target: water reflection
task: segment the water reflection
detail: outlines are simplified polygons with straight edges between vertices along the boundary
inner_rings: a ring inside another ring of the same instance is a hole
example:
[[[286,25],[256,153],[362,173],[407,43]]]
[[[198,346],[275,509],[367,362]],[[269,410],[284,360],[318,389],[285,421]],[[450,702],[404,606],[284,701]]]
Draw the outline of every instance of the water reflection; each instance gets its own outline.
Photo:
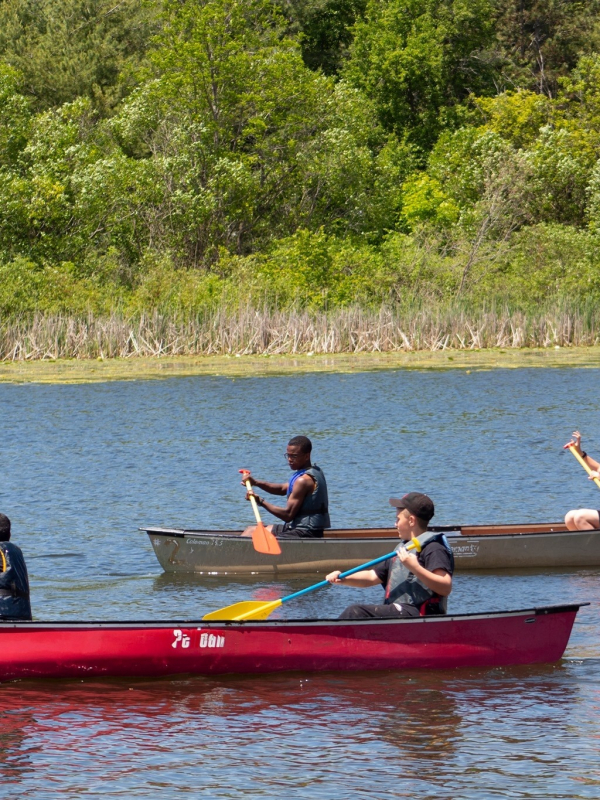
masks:
[[[0,775],[18,795],[47,796],[146,796],[160,787],[161,797],[174,798],[194,787],[195,796],[225,798],[237,793],[265,797],[331,797],[332,784],[337,798],[370,796],[375,786],[393,785],[397,796],[426,797],[473,797],[485,787],[491,797],[521,796],[518,784],[526,779],[531,798],[592,797],[585,793],[597,776],[598,736],[575,748],[574,737],[582,722],[588,690],[599,666],[564,664],[560,666],[495,670],[459,670],[445,674],[429,672],[295,675],[142,681],[55,682],[10,684],[2,687]],[[573,789],[575,775],[586,775],[585,789]]]
[[[27,755],[27,730],[34,726],[34,716],[31,710],[18,707],[12,710],[4,708],[0,713],[0,780],[5,785],[9,784],[13,787],[19,783],[25,772],[30,768]]]

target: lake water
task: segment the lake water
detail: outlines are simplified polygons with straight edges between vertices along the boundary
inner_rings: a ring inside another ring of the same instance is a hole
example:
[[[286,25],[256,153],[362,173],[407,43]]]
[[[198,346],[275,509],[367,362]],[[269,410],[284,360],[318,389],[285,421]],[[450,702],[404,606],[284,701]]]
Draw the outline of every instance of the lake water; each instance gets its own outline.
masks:
[[[237,578],[169,577],[161,573],[146,535],[136,530],[141,524],[239,529],[253,521],[237,472],[241,466],[268,480],[284,481],[290,473],[283,456],[289,436],[302,432],[313,439],[315,460],[327,473],[334,526],[390,525],[394,515],[386,499],[411,490],[426,491],[436,501],[436,524],[561,520],[568,507],[597,506],[600,496],[573,457],[561,448],[576,427],[583,431],[585,450],[600,455],[598,370],[529,369],[467,372],[396,371],[345,375],[318,374],[254,379],[207,377],[72,386],[0,385],[3,466],[0,483],[0,510],[12,517],[14,541],[22,547],[29,567],[34,615],[37,619],[198,619],[206,612],[240,600],[282,596],[320,580],[321,576],[298,576],[275,583]],[[342,674],[83,682],[26,682],[0,685],[0,799],[151,797],[256,798],[600,798],[600,568],[497,574],[457,573],[450,608],[455,611],[502,609],[561,602],[591,601],[579,614],[565,658],[557,665],[510,669],[398,674]],[[285,617],[334,616],[351,601],[376,601],[382,591],[330,587],[283,606]]]

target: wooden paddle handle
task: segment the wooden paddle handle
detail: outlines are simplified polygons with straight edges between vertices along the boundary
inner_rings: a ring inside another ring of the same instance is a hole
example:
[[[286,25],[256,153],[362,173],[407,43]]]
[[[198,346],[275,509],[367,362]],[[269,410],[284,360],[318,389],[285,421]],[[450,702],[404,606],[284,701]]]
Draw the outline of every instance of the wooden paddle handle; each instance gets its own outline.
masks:
[[[570,450],[575,457],[588,474],[591,475],[592,471],[591,469],[585,461],[575,449],[575,445],[566,445],[565,447]],[[600,479],[595,477],[593,480],[596,485],[600,488]]]
[[[246,481],[245,484],[247,488],[250,493],[250,500],[256,520],[256,521],[260,523],[261,519],[256,500],[252,492],[252,486],[250,481]]]
[[[245,480],[245,485],[247,489],[250,494],[250,500],[255,517],[256,521],[260,524],[262,522],[256,501],[255,497],[253,496],[253,492],[252,485],[249,480]],[[242,475],[249,473],[245,470],[239,470]]]

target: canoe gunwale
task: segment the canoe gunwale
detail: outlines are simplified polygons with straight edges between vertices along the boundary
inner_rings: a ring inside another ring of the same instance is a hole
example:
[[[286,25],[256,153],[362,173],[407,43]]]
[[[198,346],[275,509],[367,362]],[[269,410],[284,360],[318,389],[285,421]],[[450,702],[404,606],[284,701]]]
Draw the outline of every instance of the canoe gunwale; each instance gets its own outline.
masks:
[[[266,620],[214,621],[205,621],[201,619],[186,619],[159,621],[136,620],[128,621],[118,620],[96,621],[75,620],[63,621],[47,621],[25,620],[16,621],[0,620],[0,631],[13,629],[34,630],[71,630],[96,628],[100,630],[105,629],[158,629],[163,628],[168,629],[174,626],[207,628],[238,627],[279,627],[284,628],[297,626],[304,627],[327,626],[342,627],[365,626],[392,626],[436,623],[441,624],[458,621],[494,619],[521,616],[546,616],[552,614],[578,612],[581,608],[591,605],[587,600],[577,603],[566,603],[498,611],[476,612],[391,619],[342,620],[335,618]]]
[[[563,535],[571,533],[562,522],[551,522],[549,523],[522,523],[471,525],[440,525],[428,526],[428,530],[435,533],[454,534],[458,537],[471,538],[481,536],[491,537],[510,536],[534,536]],[[323,537],[311,538],[285,539],[286,543],[294,542],[311,543],[351,540],[360,541],[398,540],[396,528],[351,528],[328,529]],[[139,532],[144,532],[150,537],[154,535],[182,538],[210,538],[237,539],[242,538],[242,530],[217,530],[174,528],[166,528],[158,526],[146,526],[137,528]],[[584,532],[595,533],[598,529]]]

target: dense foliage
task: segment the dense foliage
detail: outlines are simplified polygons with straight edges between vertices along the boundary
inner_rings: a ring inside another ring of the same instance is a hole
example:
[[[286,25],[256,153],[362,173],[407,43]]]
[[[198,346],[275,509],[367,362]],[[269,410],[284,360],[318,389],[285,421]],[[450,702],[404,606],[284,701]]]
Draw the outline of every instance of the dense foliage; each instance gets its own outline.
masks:
[[[522,307],[553,297],[600,298],[600,1],[528,0],[120,0],[0,0],[0,312],[11,315],[36,311],[86,313],[162,311],[186,315],[247,302],[271,308],[326,308],[466,297],[480,303],[497,297]]]

